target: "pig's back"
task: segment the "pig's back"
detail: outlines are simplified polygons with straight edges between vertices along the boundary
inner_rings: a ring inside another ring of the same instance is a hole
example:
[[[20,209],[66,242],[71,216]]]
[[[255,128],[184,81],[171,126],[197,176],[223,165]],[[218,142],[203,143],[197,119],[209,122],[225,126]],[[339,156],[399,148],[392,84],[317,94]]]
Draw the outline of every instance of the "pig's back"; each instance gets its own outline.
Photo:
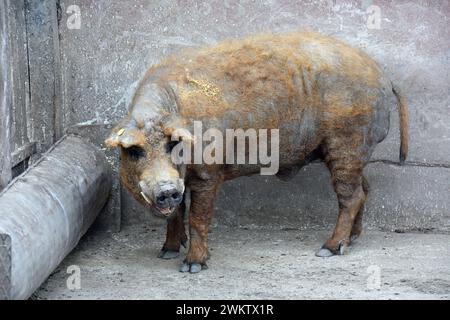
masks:
[[[220,115],[225,112],[252,113],[271,113],[273,124],[292,116],[307,107],[321,108],[337,100],[347,103],[359,104],[362,97],[367,93],[374,95],[378,94],[381,87],[388,84],[377,64],[363,52],[332,38],[313,33],[289,33],[280,35],[274,34],[267,34],[240,40],[231,40],[222,42],[212,47],[187,49],[165,59],[158,67],[167,69],[164,75],[167,81],[176,82],[183,111],[187,114],[194,112],[198,116]],[[198,107],[204,103],[209,106]]]
[[[246,39],[225,41],[211,47],[187,49],[169,57],[153,68],[153,72],[160,81],[175,84],[180,114],[186,119],[203,121],[205,127],[214,127],[224,130],[228,128],[263,128],[268,129],[275,128],[280,130],[280,162],[288,165],[312,152],[327,135],[333,135],[338,128],[348,128],[350,117],[354,117],[353,124],[356,130],[363,130],[370,133],[370,140],[381,141],[387,133],[389,125],[389,103],[392,93],[389,80],[385,77],[375,62],[363,52],[332,38],[313,33],[291,33],[282,35],[270,34],[262,35]]]

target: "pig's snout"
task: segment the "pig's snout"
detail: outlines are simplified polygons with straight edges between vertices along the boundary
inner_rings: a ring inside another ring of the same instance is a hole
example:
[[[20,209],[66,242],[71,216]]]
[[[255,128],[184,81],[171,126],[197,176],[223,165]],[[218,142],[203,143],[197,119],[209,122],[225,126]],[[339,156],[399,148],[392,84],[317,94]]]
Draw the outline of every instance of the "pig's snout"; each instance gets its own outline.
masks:
[[[177,189],[176,185],[170,184],[159,184],[155,193],[156,199],[156,205],[160,208],[164,209],[174,207],[180,204],[183,198],[182,191]]]
[[[170,181],[161,181],[152,187],[149,187],[145,182],[141,181],[139,184],[141,190],[141,194],[144,199],[152,208],[153,213],[157,216],[165,218],[170,218],[174,212],[176,208],[183,200],[184,187],[181,183],[177,184]]]

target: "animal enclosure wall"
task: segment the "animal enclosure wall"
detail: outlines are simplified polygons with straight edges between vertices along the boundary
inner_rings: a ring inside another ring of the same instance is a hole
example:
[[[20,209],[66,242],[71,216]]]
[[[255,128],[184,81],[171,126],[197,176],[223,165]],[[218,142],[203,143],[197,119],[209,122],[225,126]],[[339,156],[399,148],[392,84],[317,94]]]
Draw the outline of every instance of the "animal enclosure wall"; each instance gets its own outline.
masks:
[[[374,227],[393,228],[450,230],[450,142],[450,75],[448,66],[450,59],[450,3],[443,1],[351,1],[347,0],[321,1],[166,1],[54,0],[41,2],[17,1],[26,5],[28,31],[29,87],[31,91],[28,114],[36,110],[44,117],[55,119],[44,131],[34,130],[33,140],[46,146],[49,129],[56,136],[64,130],[76,131],[100,144],[113,124],[124,115],[133,88],[148,66],[182,47],[211,45],[223,39],[240,37],[263,32],[278,32],[302,30],[318,31],[335,37],[364,50],[375,58],[395,83],[401,88],[409,103],[411,123],[411,143],[409,161],[403,168],[391,163],[398,161],[399,136],[396,112],[392,113],[391,130],[387,140],[378,146],[373,161],[366,169],[372,192],[367,205],[367,223]],[[293,181],[282,182],[273,177],[242,178],[226,184],[221,192],[216,210],[219,223],[247,225],[268,225],[317,228],[331,226],[336,218],[336,200],[331,188],[327,171],[318,163],[303,169]],[[118,225],[121,211],[122,224],[153,219],[116,184],[116,192],[102,223]],[[35,76],[42,73],[48,76],[33,78],[33,66],[40,63],[44,66]],[[111,151],[108,155],[112,164],[117,168],[117,158]],[[39,37],[46,39],[45,46],[39,46]],[[19,105],[27,104],[25,96]],[[27,80],[26,69],[23,76]]]

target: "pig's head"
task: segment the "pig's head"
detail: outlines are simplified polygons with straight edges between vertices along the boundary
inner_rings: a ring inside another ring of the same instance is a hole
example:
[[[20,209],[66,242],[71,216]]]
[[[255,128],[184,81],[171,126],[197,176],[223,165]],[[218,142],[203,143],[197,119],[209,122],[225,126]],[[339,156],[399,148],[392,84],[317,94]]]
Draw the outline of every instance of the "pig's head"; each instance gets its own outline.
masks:
[[[116,147],[120,149],[120,176],[123,184],[139,202],[149,207],[156,216],[164,218],[171,218],[183,199],[185,188],[184,182],[185,164],[177,165],[172,159],[171,154],[174,147],[183,141],[188,144],[192,138],[188,130],[184,129],[172,109],[165,106],[160,102],[167,102],[168,97],[155,96],[155,92],[145,92],[134,99],[130,114],[115,127],[105,143],[109,148]]]

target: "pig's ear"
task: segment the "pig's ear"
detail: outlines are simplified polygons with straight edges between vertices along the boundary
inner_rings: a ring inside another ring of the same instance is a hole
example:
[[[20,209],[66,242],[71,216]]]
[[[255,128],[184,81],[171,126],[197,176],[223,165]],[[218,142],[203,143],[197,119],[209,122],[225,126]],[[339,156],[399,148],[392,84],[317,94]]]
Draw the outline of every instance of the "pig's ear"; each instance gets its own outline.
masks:
[[[194,135],[186,128],[177,121],[175,121],[168,123],[164,128],[164,134],[169,137],[171,137],[172,142],[173,141],[182,141],[186,142],[193,143],[195,142]]]
[[[171,140],[176,141],[182,141],[186,142],[193,143],[195,142],[194,135],[189,132],[190,131],[185,128],[175,128],[171,127],[169,128],[165,128],[164,133],[167,136],[171,137]]]
[[[120,125],[114,129],[110,135],[105,141],[105,145],[109,148],[114,148],[120,146],[127,148],[133,146],[139,146],[144,147],[146,139],[144,134],[136,128],[130,126],[124,127]]]
[[[114,148],[119,146],[120,144],[120,136],[123,135],[123,134],[125,130],[124,128],[118,128],[120,129],[115,128],[111,133],[107,139],[105,141],[105,145],[109,148]]]

